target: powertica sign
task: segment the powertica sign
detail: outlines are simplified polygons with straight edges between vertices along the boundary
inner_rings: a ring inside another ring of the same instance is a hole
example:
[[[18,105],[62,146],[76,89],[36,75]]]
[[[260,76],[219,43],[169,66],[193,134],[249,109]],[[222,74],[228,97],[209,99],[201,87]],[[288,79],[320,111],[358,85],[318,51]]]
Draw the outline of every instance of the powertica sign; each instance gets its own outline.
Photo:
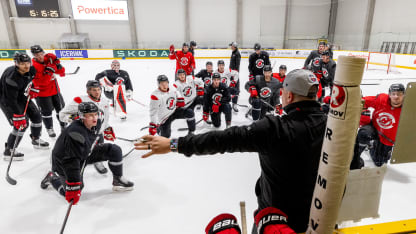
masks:
[[[118,58],[159,58],[168,57],[169,55],[169,50],[113,50],[113,57]]]
[[[127,1],[118,1],[96,0],[72,0],[72,5],[73,15],[74,19],[79,20],[128,20],[128,12]]]
[[[26,53],[26,50],[0,50],[0,59],[9,59],[14,57],[15,53],[19,52],[20,53]]]

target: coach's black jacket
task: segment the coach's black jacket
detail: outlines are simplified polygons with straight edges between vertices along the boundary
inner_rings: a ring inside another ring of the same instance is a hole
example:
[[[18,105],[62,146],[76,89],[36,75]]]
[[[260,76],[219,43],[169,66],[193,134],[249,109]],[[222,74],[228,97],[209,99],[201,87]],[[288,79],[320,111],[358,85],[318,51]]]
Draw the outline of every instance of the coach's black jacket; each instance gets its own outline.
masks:
[[[81,182],[81,176],[80,174],[83,163],[87,158],[98,135],[98,130],[101,125],[100,119],[95,128],[91,130],[85,127],[81,120],[76,120],[69,125],[59,136],[52,151],[52,169],[61,176],[65,177],[68,182]]]
[[[287,114],[281,117],[273,116],[267,116],[263,119],[255,122],[248,126],[232,127],[223,131],[214,131],[199,135],[189,135],[178,139],[178,151],[186,156],[230,152],[259,152],[259,156],[262,173],[257,182],[255,191],[258,199],[259,210],[271,206],[279,208],[288,215],[289,226],[297,232],[306,232],[309,214],[319,163],[327,117],[322,111],[320,105],[314,101],[302,101],[288,105],[284,109]]]

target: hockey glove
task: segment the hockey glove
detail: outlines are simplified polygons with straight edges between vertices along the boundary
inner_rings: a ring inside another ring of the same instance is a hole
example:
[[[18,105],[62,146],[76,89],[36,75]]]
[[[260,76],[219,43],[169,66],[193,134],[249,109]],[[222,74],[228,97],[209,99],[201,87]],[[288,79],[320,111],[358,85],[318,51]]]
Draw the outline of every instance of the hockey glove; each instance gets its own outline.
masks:
[[[171,46],[170,44],[169,50],[171,54],[173,54],[175,50],[175,48],[173,44]]]
[[[254,78],[253,74],[250,74],[249,77],[249,81],[253,80]]]
[[[70,115],[69,118],[71,121],[71,122],[75,120],[79,119],[79,115],[77,114],[73,114],[75,115]]]
[[[32,85],[26,90],[25,95],[26,96],[28,96],[29,95],[31,99],[33,99],[39,96],[39,92],[40,92],[38,87],[35,87]]]
[[[257,97],[258,95],[258,94],[257,90],[255,86],[250,86],[249,90],[250,94],[250,97]]]
[[[13,120],[13,124],[16,129],[25,128],[27,127],[27,123],[25,115],[22,115],[14,114],[12,120]]]
[[[212,107],[212,112],[217,113],[219,112],[219,109],[221,104],[219,103],[215,104],[213,104]]]
[[[132,100],[133,91],[131,90],[127,90],[126,93],[126,97],[129,101]]]
[[[116,80],[116,84],[119,85],[125,84],[123,83],[125,82],[124,78],[120,77],[119,76]]]
[[[177,108],[180,108],[185,106],[185,101],[183,97],[178,97],[176,103]]]
[[[150,123],[149,126],[150,126],[149,129],[149,134],[151,135],[155,135],[157,132],[158,125],[154,123]]]
[[[202,86],[197,86],[197,95],[199,96],[203,96],[204,94],[204,87]]]
[[[202,117],[205,122],[207,122],[209,117],[209,113],[205,112],[203,112],[203,116]]]
[[[225,234],[241,234],[241,231],[236,218],[235,216],[231,214],[223,213],[213,218],[206,227],[205,229],[205,233],[208,234],[220,234],[218,233]]]
[[[327,96],[323,98],[323,103],[328,104],[330,104],[331,96]]]
[[[278,209],[273,207],[267,207],[259,212],[255,217],[255,221],[257,228],[257,233],[260,234],[273,234],[277,233],[282,234],[296,234],[287,224],[287,215]]]
[[[279,115],[282,115],[283,111],[282,104],[279,104],[275,106],[275,113]]]
[[[55,72],[56,74],[57,68],[58,67],[54,64],[50,64],[46,65],[44,72],[46,74],[52,76]]]
[[[81,182],[70,182],[66,181],[65,191],[65,199],[70,203],[73,199],[73,205],[76,205],[78,202],[80,198],[81,194]]]
[[[112,127],[109,127],[105,129],[104,132],[104,137],[106,140],[113,141],[116,139],[114,132]]]
[[[232,80],[230,83],[229,87],[235,88],[237,83],[235,80]]]

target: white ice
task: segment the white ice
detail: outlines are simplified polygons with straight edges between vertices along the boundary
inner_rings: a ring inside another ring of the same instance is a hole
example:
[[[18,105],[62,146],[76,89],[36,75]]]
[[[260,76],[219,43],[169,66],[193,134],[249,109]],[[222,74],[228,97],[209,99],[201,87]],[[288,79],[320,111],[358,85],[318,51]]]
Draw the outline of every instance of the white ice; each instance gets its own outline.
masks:
[[[189,234],[204,233],[204,228],[214,216],[225,212],[234,214],[240,220],[239,201],[246,201],[248,227],[250,232],[253,223],[252,214],[257,206],[254,190],[255,183],[260,174],[258,156],[254,153],[236,153],[223,155],[186,157],[175,153],[154,156],[147,159],[139,158],[144,153],[135,151],[124,160],[124,175],[135,183],[134,191],[121,193],[111,191],[112,174],[102,175],[98,174],[93,167],[87,167],[84,177],[85,184],[79,204],[72,208],[65,232],[77,234],[84,233],[141,233],[150,234],[173,233]],[[68,205],[66,201],[54,189],[41,190],[40,182],[50,168],[50,150],[36,150],[32,148],[27,130],[18,150],[26,154],[23,162],[13,162],[10,173],[18,182],[16,186],[9,185],[4,178],[0,180],[0,233],[59,233]],[[416,190],[416,176],[415,163],[398,165],[389,165],[384,181],[380,209],[380,219],[366,219],[351,226],[415,218],[416,203],[414,197]],[[121,68],[129,72],[133,83],[134,91],[134,98],[148,105],[151,92],[157,87],[156,78],[158,74],[166,74],[172,82],[176,62],[164,59],[152,60],[121,60]],[[95,74],[110,67],[110,60],[89,60],[87,61],[62,61],[68,72],[74,70],[76,66],[82,67],[77,75],[58,78],[62,93],[67,103],[74,97],[84,93],[86,80],[94,79]],[[138,130],[149,123],[148,109],[133,102],[128,102],[128,120],[122,121],[113,117],[110,121],[117,136],[128,138],[137,138],[148,132]],[[406,83],[411,80],[402,78],[416,78],[416,71],[399,69],[400,73],[392,73],[388,75],[382,70],[372,70],[365,73],[364,83],[375,83],[379,85],[363,85],[362,89],[365,96],[387,91],[390,84],[396,82]],[[286,64],[289,70],[302,67],[303,60],[295,59],[271,59],[277,61],[275,73],[279,64]],[[244,117],[246,109],[240,107],[240,113],[233,115],[232,125],[248,124],[252,122]],[[0,142],[5,142],[11,129],[4,116],[0,115],[0,128],[4,130],[0,136]],[[243,84],[248,80],[248,59],[242,59],[240,76]],[[183,135],[187,132],[177,132],[177,128],[186,126],[185,120],[176,120],[172,126],[172,137]],[[116,140],[125,153],[132,148],[132,144]],[[248,104],[248,95],[242,88],[239,104]],[[5,175],[8,162],[1,160],[0,165],[0,174]],[[0,72],[14,63],[10,61],[0,61]],[[53,145],[56,140],[49,137],[44,129],[41,137]],[[204,68],[206,60],[201,58],[197,62],[197,70]],[[206,132],[207,128],[200,124],[197,128],[197,132]],[[373,166],[370,158],[365,156],[366,166]],[[196,110],[196,120],[202,119],[202,113]],[[55,132],[59,132],[59,126],[54,117]],[[215,65],[217,60],[211,59]]]

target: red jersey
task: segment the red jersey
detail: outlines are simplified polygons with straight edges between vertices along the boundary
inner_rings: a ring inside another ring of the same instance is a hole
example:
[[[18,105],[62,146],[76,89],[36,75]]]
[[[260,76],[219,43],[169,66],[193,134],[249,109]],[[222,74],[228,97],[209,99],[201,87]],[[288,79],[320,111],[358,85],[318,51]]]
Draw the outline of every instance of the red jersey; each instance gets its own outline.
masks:
[[[395,142],[395,139],[401,111],[401,107],[395,108],[391,106],[390,101],[388,94],[380,94],[376,96],[370,96],[364,97],[365,103],[365,107],[371,107],[375,109],[372,116],[372,123],[375,128],[378,132],[381,143],[388,146],[392,146],[395,145],[389,141]]]
[[[34,66],[36,70],[36,74],[34,77],[33,81],[34,85],[38,87],[40,91],[39,93],[39,97],[45,97],[52,96],[57,94],[59,90],[59,88],[55,75],[50,75],[46,73],[45,72],[46,64],[37,62],[35,59],[32,59],[33,66]],[[60,74],[58,75],[63,76],[65,75],[65,70],[62,66],[62,69],[56,71],[56,74]]]
[[[286,75],[282,77],[281,77],[280,73],[273,73],[273,78],[274,78],[278,79],[280,83],[283,83],[285,78],[286,78]]]
[[[188,50],[188,52],[184,54],[183,51],[175,51],[174,53],[169,54],[169,59],[173,60],[176,59],[176,69],[175,73],[180,69],[184,69],[187,75],[191,75],[193,70],[194,68],[195,70],[195,60],[193,55]]]

